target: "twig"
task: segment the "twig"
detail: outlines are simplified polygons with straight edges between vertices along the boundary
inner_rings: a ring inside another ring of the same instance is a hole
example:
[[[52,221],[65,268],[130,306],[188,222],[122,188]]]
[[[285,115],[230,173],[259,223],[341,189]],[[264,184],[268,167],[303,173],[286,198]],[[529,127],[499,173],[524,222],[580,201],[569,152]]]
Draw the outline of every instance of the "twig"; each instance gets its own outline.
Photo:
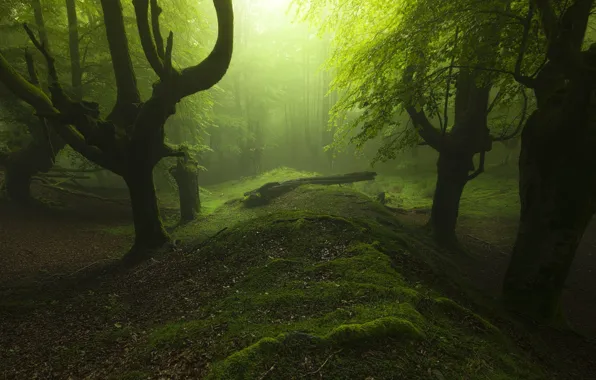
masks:
[[[307,373],[307,375],[313,375],[321,371],[323,368],[333,356],[337,354],[343,350],[344,349],[341,349],[337,351],[328,356],[327,358],[323,363],[317,370],[313,372]],[[306,376],[305,374],[303,377]]]
[[[262,380],[270,373],[275,369],[275,364],[273,365],[265,372],[259,377],[259,380]]]
[[[195,250],[199,250],[209,243],[212,240],[228,229],[228,227],[225,227],[213,235],[207,238],[202,242],[192,248],[193,252]]]
[[[104,262],[113,261],[117,261],[117,259],[111,258],[107,258],[105,259],[101,259],[97,261],[91,263],[76,270],[76,271],[69,273],[57,273],[50,276],[49,275],[49,279],[53,279],[57,277],[63,277],[61,278],[71,277],[78,273],[95,265]]]
[[[90,267],[103,262],[110,261],[117,261],[117,259],[112,258],[108,258],[106,259],[102,259],[87,265],[67,275],[67,277],[70,277]]]

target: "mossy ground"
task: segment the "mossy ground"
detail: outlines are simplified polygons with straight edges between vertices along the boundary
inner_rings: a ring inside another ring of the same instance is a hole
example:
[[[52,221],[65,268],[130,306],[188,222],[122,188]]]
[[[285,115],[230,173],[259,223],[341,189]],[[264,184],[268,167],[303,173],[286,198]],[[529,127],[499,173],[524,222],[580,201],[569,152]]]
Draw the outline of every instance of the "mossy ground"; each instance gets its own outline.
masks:
[[[0,371],[8,378],[65,378],[142,379],[153,378],[278,379],[324,378],[337,379],[587,379],[585,367],[563,361],[553,351],[541,348],[530,333],[520,336],[507,324],[490,323],[493,313],[484,319],[469,307],[469,301],[443,273],[457,270],[452,260],[438,251],[422,232],[400,223],[390,211],[349,186],[301,187],[260,208],[245,208],[239,195],[273,179],[265,178],[229,189],[229,195],[218,198],[219,207],[193,223],[176,229],[173,234],[190,242],[181,249],[156,258],[129,271],[103,274],[94,284],[54,293],[48,291],[24,303],[9,299],[2,301]]]
[[[440,287],[450,282],[434,271],[455,269],[451,260],[439,260],[436,249],[421,232],[401,224],[392,213],[360,192],[345,186],[320,187],[306,186],[278,198],[265,207],[247,208],[231,195],[212,212],[174,232],[175,236],[196,239],[184,248],[148,262],[128,272],[103,275],[94,285],[58,293],[47,293],[25,304],[5,301],[1,326],[0,369],[8,378],[55,377],[128,379],[171,378],[250,379],[291,379],[312,378],[347,379],[580,379],[565,363],[545,362],[530,345],[521,350],[519,340],[469,309],[458,299],[447,298],[459,292]],[[270,180],[243,186],[246,191]],[[243,193],[236,187],[231,194]]]

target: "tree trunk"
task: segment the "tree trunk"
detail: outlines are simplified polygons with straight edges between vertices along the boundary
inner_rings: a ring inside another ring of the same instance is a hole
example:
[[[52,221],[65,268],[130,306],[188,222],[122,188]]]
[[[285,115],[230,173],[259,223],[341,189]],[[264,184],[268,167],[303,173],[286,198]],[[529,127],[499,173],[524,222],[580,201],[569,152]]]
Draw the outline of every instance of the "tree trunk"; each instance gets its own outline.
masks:
[[[21,149],[9,155],[6,164],[5,177],[6,175],[6,190],[10,198],[16,202],[23,204],[28,204],[31,200],[31,194],[30,185],[33,176],[40,172],[45,173],[49,171],[54,164],[56,155],[65,145],[64,141],[52,130],[48,130],[49,134],[48,137],[44,137],[38,129],[45,128],[42,121],[36,129],[31,128],[33,140]]]
[[[164,228],[160,215],[152,170],[151,166],[134,166],[124,178],[128,186],[131,201],[135,234],[135,239],[134,246],[128,254],[128,258],[134,260],[141,260],[153,250],[160,248],[170,240],[168,235]]]
[[[504,301],[508,307],[536,320],[550,320],[561,317],[559,305],[563,287],[580,241],[596,209],[596,179],[594,175],[596,159],[594,148],[595,137],[589,135],[589,129],[567,128],[561,122],[561,118],[548,111],[540,118],[538,110],[528,121],[523,131],[519,166],[520,178],[520,224],[510,263],[504,281]]]
[[[459,208],[462,192],[468,180],[468,173],[470,169],[472,161],[472,157],[465,154],[459,154],[451,152],[440,153],[437,165],[437,179],[432,208],[431,217],[429,221],[429,226],[432,230],[436,241],[442,246],[446,248],[458,248],[458,242],[455,231],[459,212]]]
[[[191,162],[185,162],[185,159],[179,158],[176,166],[170,168],[170,172],[177,183],[180,203],[181,223],[193,221],[200,210],[200,199],[198,179],[198,168]]]

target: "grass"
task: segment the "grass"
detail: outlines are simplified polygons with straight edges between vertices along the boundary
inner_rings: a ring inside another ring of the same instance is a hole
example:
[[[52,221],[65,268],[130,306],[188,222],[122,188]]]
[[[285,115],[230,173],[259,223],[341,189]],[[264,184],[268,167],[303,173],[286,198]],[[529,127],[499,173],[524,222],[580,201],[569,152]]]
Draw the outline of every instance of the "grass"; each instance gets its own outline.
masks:
[[[495,167],[468,183],[464,189],[460,207],[462,218],[484,218],[489,217],[516,218],[519,212],[518,185],[516,176],[503,168]],[[391,206],[408,209],[421,208],[431,208],[436,180],[435,173],[424,171],[418,172],[406,171],[402,175],[378,176],[374,182],[366,183],[359,183],[354,185],[355,189],[371,195],[375,195],[381,192],[386,192],[386,198]]]

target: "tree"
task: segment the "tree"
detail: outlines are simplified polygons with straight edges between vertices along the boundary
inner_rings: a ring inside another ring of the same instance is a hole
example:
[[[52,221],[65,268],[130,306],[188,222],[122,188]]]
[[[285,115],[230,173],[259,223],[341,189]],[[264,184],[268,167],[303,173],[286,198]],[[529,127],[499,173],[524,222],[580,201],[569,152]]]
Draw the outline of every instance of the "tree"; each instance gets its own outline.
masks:
[[[466,183],[483,173],[485,153],[491,150],[493,140],[503,139],[490,136],[491,120],[489,116],[496,104],[516,101],[519,86],[504,69],[515,57],[514,50],[508,47],[509,40],[515,40],[511,19],[518,21],[515,9],[519,2],[510,0],[496,0],[481,2],[467,0],[451,1],[421,0],[412,2],[383,0],[329,2],[324,0],[307,2],[298,0],[304,18],[321,24],[321,31],[333,34],[333,52],[329,64],[338,71],[334,87],[343,94],[333,110],[336,121],[355,109],[360,113],[352,122],[344,123],[342,134],[350,137],[350,141],[361,147],[367,142],[381,137],[384,143],[378,151],[377,160],[392,159],[402,147],[423,143],[438,151],[437,179],[429,225],[438,243],[451,248],[458,246],[455,231],[461,196]],[[480,163],[476,166],[473,158],[478,155]]]
[[[9,155],[5,161],[6,173],[6,190],[10,198],[25,205],[31,201],[30,187],[32,177],[39,172],[48,172],[54,164],[58,153],[66,146],[64,141],[54,130],[49,129],[45,119],[40,117],[37,122],[31,122],[27,123],[32,140],[25,146]],[[66,0],[66,4],[68,16],[69,31],[68,36],[71,67],[71,83],[73,90],[73,99],[78,102],[82,101],[82,75],[79,51],[79,44],[78,23],[75,4],[73,0]],[[46,51],[50,54],[50,45],[40,0],[32,0],[31,5],[33,10],[40,41]],[[40,82],[35,71],[32,55],[27,51],[26,58],[30,82],[35,86],[40,86]],[[27,33],[33,33],[29,29]]]
[[[43,92],[23,79],[0,54],[0,80],[18,96],[32,106],[39,115],[44,117],[64,140],[75,150],[91,161],[121,176],[128,186],[131,200],[135,233],[135,242],[127,257],[133,260],[142,259],[145,254],[169,241],[169,237],[161,221],[153,178],[153,168],[164,157],[180,157],[184,155],[183,151],[165,141],[164,125],[168,117],[174,113],[176,104],[185,97],[212,87],[225,75],[231,59],[233,44],[233,12],[231,0],[213,0],[218,20],[218,37],[212,52],[198,65],[179,70],[172,66],[173,35],[171,31],[165,44],[161,36],[159,21],[160,9],[156,0],[151,0],[151,12],[149,12],[149,0],[133,0],[140,40],[147,60],[159,79],[154,85],[151,97],[142,102],[132,62],[120,0],[102,0],[103,18],[116,81],[117,95],[116,103],[105,119],[100,118],[99,105],[95,103],[76,102],[64,93],[60,85],[52,56],[37,40],[31,38],[46,59],[51,78],[50,87],[51,99],[47,98]]]
[[[528,21],[537,18],[546,42],[545,63],[535,75],[525,76],[518,72],[517,80],[533,89],[537,100],[537,108],[527,120],[521,136],[521,149],[519,165],[520,179],[519,189],[521,205],[520,224],[511,259],[504,281],[503,289],[505,304],[514,310],[534,319],[547,321],[560,317],[560,300],[564,284],[580,240],[595,211],[596,203],[596,126],[595,121],[596,104],[593,93],[596,88],[596,43],[583,50],[589,17],[594,7],[594,0],[574,0],[561,9],[559,2],[547,0],[529,0]]]

